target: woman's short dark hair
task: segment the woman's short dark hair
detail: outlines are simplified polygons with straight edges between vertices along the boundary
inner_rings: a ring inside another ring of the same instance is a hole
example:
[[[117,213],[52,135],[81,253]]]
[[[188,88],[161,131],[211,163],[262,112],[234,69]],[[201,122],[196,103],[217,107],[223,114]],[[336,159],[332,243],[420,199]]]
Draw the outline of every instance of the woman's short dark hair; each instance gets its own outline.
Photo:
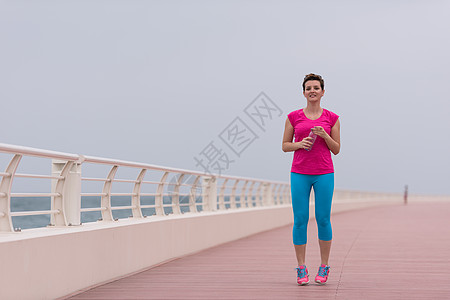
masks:
[[[323,78],[319,75],[311,73],[304,77],[303,84],[302,82],[303,91],[305,91],[305,85],[307,81],[315,80],[319,81],[321,86],[322,90],[324,90],[324,82]]]

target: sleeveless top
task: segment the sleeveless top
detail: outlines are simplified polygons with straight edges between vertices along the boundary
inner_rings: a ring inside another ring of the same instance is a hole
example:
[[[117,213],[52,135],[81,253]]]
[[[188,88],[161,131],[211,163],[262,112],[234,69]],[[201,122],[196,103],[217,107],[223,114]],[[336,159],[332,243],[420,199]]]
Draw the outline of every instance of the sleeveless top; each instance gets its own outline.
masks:
[[[299,149],[295,151],[292,164],[291,172],[309,175],[319,175],[331,173],[334,173],[334,168],[331,156],[331,153],[324,139],[318,136],[317,137],[311,150]],[[330,136],[331,129],[336,123],[339,117],[338,115],[324,108],[321,116],[315,120],[311,120],[306,117],[302,109],[288,113],[288,118],[291,124],[294,128],[294,134],[295,142],[299,142],[309,135],[311,129],[315,126],[322,126]]]

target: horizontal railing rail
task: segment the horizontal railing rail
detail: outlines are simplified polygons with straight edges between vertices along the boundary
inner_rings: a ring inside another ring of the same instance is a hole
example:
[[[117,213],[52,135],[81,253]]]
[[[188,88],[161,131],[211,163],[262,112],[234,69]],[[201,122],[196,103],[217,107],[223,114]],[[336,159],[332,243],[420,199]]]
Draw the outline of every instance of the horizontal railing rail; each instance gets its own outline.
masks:
[[[0,172],[0,232],[21,231],[14,225],[13,218],[18,217],[42,215],[50,216],[49,226],[55,227],[81,225],[82,214],[97,214],[97,220],[101,222],[115,221],[127,214],[132,218],[142,218],[152,215],[182,214],[187,212],[196,213],[203,211],[210,211],[280,205],[289,205],[291,201],[289,184],[285,182],[216,174],[209,174],[197,171],[166,167],[150,164],[59,152],[5,144],[0,144],[0,152],[12,155],[4,172]],[[24,172],[16,172],[24,156],[51,159],[52,174],[40,174]],[[11,192],[15,178],[45,180],[51,180],[51,190],[47,192]],[[40,209],[24,208],[12,211],[11,200],[19,201],[24,200],[43,198],[50,202],[50,208]],[[102,176],[94,175],[82,176],[82,167],[84,166],[103,166]],[[119,169],[132,169],[137,172],[132,179],[125,176],[115,177]],[[83,191],[83,186],[89,182],[103,185],[92,191]],[[118,184],[129,185],[118,192],[112,190]],[[88,208],[83,206],[83,201],[92,200]],[[116,214],[121,214],[118,218]]]

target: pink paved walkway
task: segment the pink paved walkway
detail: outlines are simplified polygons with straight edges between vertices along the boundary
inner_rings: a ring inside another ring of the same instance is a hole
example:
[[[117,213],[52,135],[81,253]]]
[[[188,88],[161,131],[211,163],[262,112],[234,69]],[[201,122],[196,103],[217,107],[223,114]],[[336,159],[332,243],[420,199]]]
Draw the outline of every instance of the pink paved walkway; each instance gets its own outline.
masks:
[[[381,207],[337,214],[332,217],[334,236],[330,265],[332,266],[328,284],[324,286],[313,284],[306,286],[297,286],[295,268],[296,264],[291,243],[291,230],[290,226],[272,230],[175,260],[129,277],[106,284],[77,295],[69,299],[450,299],[450,203],[429,203]],[[318,246],[316,240],[317,233],[315,223],[310,221],[308,237],[307,264],[313,276],[319,265]]]

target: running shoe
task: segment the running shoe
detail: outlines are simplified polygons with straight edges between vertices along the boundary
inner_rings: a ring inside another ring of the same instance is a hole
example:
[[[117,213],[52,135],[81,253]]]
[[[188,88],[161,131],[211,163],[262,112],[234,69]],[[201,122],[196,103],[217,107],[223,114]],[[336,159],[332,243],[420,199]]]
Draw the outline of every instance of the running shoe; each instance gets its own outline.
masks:
[[[315,282],[319,284],[325,284],[327,281],[329,273],[330,268],[331,267],[323,264],[319,267],[319,268],[317,276],[315,278]]]
[[[308,271],[305,264],[296,268],[297,272],[297,281],[298,285],[305,285],[309,283],[309,276]]]

